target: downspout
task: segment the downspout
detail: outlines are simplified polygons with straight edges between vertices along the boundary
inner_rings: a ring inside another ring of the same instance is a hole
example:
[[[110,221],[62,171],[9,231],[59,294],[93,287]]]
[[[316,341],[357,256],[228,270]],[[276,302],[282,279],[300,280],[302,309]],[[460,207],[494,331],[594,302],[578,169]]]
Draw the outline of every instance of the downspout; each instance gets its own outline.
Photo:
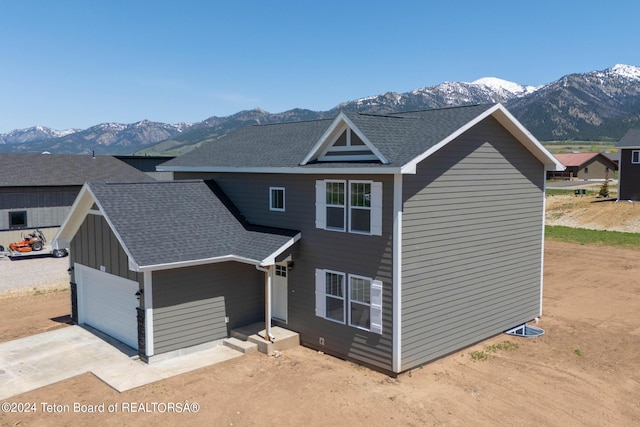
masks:
[[[256,265],[256,269],[265,273],[265,336],[263,337],[265,341],[272,342],[274,337],[271,333],[271,299],[272,289],[271,272],[268,266],[266,268]]]

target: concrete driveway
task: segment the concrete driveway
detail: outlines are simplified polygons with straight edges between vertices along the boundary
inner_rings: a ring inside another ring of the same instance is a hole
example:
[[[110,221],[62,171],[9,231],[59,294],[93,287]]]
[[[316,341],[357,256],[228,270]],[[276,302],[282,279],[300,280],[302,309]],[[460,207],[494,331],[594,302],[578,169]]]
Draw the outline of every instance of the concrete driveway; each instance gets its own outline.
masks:
[[[237,357],[243,354],[222,345],[216,345],[210,348],[149,364],[137,360],[135,351],[117,342],[110,343],[99,336],[80,326],[68,327],[0,344],[0,401],[29,391],[79,375],[90,372],[115,389],[121,392],[153,382]]]

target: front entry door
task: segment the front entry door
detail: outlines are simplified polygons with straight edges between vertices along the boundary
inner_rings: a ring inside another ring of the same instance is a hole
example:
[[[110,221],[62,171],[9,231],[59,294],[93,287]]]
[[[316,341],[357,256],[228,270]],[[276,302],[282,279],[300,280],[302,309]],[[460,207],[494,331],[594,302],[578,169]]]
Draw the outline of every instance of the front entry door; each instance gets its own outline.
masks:
[[[286,262],[281,264],[276,264],[275,267],[273,279],[272,298],[272,317],[275,319],[287,322],[287,305],[288,283],[287,279],[288,271]]]

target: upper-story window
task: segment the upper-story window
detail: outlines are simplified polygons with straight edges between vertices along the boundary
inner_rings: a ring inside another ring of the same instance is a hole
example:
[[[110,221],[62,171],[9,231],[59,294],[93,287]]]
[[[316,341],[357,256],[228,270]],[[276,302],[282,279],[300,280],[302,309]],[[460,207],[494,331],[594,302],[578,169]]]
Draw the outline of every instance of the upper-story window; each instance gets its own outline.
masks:
[[[326,181],[326,228],[331,230],[344,231],[345,227],[346,210],[345,207],[345,181]]]
[[[285,211],[285,189],[282,187],[270,187],[269,191],[270,195],[270,211]]]
[[[350,215],[349,228],[351,232],[370,234],[371,232],[371,182],[350,181]]]
[[[378,182],[358,180],[322,180],[316,182],[316,227],[323,229],[335,231],[348,231],[355,234],[382,235],[382,183]]]
[[[633,150],[631,154],[631,163],[636,164],[640,164],[640,150]]]

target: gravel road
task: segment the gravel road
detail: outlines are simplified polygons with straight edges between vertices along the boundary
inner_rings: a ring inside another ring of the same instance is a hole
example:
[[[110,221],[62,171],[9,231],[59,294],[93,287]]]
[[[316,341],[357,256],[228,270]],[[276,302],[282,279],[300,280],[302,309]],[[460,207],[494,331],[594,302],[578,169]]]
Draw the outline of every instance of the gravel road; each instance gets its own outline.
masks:
[[[49,288],[66,289],[69,284],[69,276],[67,272],[69,260],[69,257],[59,258],[47,257],[26,257],[14,260],[7,258],[0,258],[0,294],[10,292],[20,292],[31,291],[35,289],[45,289]]]

